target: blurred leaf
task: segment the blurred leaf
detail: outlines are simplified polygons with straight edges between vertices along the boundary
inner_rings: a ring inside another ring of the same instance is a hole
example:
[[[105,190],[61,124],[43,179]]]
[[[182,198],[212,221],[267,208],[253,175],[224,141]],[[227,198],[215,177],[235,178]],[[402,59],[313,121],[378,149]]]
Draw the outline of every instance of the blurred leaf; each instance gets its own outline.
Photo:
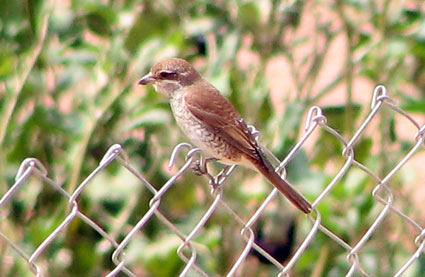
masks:
[[[241,98],[242,96],[241,85],[243,82],[243,73],[236,67],[232,67],[232,69],[230,72],[229,80],[230,92],[232,92],[228,96],[228,98],[239,112],[242,114],[245,114],[243,102]]]
[[[269,97],[265,97],[263,102],[261,104],[260,108],[259,119],[263,124],[269,120],[273,116],[274,112],[274,108]]]
[[[422,59],[425,59],[425,39],[423,40],[421,39],[417,39],[412,48],[412,53],[416,56],[417,56]]]
[[[402,12],[403,16],[407,19],[408,22],[414,22],[418,20],[422,19],[422,15],[420,11],[412,9],[404,9]]]
[[[178,18],[173,18],[166,14],[162,11],[151,9],[153,8],[146,4],[145,8],[140,15],[138,15],[135,23],[132,27],[126,39],[125,45],[129,52],[133,52],[142,44],[148,39],[152,38],[154,36],[165,36],[169,30],[174,29],[172,24],[170,24],[172,20]]]
[[[359,48],[360,48],[365,45],[371,42],[370,41],[370,40],[372,36],[369,34],[365,32],[363,32],[359,34],[359,41],[356,45],[357,50]]]
[[[171,276],[178,275],[180,270],[183,265],[181,259],[177,256],[176,251],[177,247],[180,245],[181,241],[173,235],[169,235],[162,238],[151,244],[149,248],[145,249],[143,257],[146,262],[146,268],[155,276]],[[162,265],[167,264],[167,267]]]
[[[413,100],[415,101],[408,102],[402,105],[402,109],[406,111],[407,112],[416,113],[420,113],[424,111],[425,111],[425,101],[417,100]]]
[[[217,54],[217,59],[215,63],[213,65],[211,69],[212,73],[213,76],[224,73],[222,69],[223,64],[230,60],[232,60],[236,53],[237,48],[240,44],[240,36],[235,32],[231,32],[226,35],[219,50]]]
[[[213,18],[202,16],[204,17],[194,18],[191,21],[183,22],[184,26],[183,24],[184,31],[187,36],[199,36],[214,31],[215,27],[215,22]]]
[[[371,138],[366,138],[368,137],[364,138],[363,138],[358,142],[357,143],[355,147],[355,152],[356,160],[360,162],[360,163],[364,163],[370,156],[373,145],[373,142]]]
[[[68,270],[69,274],[76,276],[80,275],[91,275],[94,268],[92,265],[99,264],[99,259],[98,255],[95,255],[93,251],[93,246],[92,242],[88,240],[83,238],[78,241],[78,243],[72,246],[74,248],[72,260],[72,263]]]
[[[396,128],[395,124],[396,126],[395,118],[393,117],[390,118],[389,127],[389,131],[390,141],[393,143],[397,142],[397,137]]]
[[[106,36],[110,34],[111,31],[109,26],[107,25],[110,21],[106,19],[102,13],[98,13],[92,12],[94,13],[89,13],[86,17],[86,19],[88,23],[89,28],[94,32],[100,35]]]
[[[390,40],[387,45],[388,47],[388,54],[389,54],[388,58],[393,59],[401,58],[405,57],[407,53],[409,53],[408,49],[408,45],[406,40],[396,39],[398,40]]]
[[[287,170],[287,175],[288,180],[292,183],[300,184],[301,189],[305,192],[308,192],[309,195],[316,195],[320,193],[323,189],[322,185],[323,185],[328,177],[323,173],[310,170],[310,163],[305,151],[301,149],[288,165]]]
[[[253,30],[260,22],[260,12],[259,8],[255,2],[249,2],[242,4],[239,8],[237,18],[238,22],[240,22],[243,28],[248,28],[246,29]]]
[[[172,121],[170,116],[170,112],[166,109],[159,109],[156,107],[149,107],[151,108],[146,108],[140,111],[135,119],[135,121],[130,124],[126,129],[129,130],[142,127],[147,127],[164,126],[168,125]]]
[[[39,17],[42,13],[42,4],[46,1],[38,0],[28,0],[24,1],[26,4],[26,11],[28,15],[29,20],[32,31],[34,34],[38,29],[39,22],[40,18]]]
[[[1,49],[0,47],[0,80],[4,80],[8,78],[14,71],[16,66],[17,59],[10,50],[2,47]]]
[[[294,130],[296,130],[300,123],[304,111],[304,107],[298,103],[291,103],[286,106],[285,112],[282,117],[278,119],[278,124],[276,127],[277,130],[279,130],[277,135],[278,135],[280,139],[276,148],[276,152],[278,156],[282,156],[287,153],[288,149],[287,140],[290,136]]]
[[[345,115],[346,111],[346,106],[326,106],[328,107],[323,107],[322,110],[325,115],[327,119],[327,124],[333,128],[341,133],[344,133],[346,126],[345,121],[340,119],[346,119]],[[360,112],[363,107],[362,105],[354,103],[353,108],[353,112],[354,112],[352,120],[352,123],[359,116]]]

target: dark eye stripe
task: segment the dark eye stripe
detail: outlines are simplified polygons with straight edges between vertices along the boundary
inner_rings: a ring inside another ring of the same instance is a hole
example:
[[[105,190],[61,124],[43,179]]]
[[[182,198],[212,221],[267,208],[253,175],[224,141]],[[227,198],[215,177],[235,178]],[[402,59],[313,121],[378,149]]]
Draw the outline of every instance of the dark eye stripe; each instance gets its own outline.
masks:
[[[177,74],[176,72],[168,71],[163,71],[159,73],[160,78],[170,80],[175,80],[177,78]]]

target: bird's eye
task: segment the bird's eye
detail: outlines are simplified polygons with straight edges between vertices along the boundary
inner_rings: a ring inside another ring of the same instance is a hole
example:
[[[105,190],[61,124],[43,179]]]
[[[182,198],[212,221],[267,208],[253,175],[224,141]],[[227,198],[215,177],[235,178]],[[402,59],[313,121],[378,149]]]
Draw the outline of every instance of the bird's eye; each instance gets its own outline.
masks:
[[[177,77],[177,73],[173,71],[161,71],[159,74],[160,78],[170,80],[175,80]]]

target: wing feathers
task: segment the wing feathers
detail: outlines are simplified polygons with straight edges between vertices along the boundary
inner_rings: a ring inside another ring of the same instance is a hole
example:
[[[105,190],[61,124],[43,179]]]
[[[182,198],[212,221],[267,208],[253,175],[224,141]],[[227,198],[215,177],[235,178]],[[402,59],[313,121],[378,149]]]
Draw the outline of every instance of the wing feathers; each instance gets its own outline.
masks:
[[[198,82],[197,91],[185,95],[184,98],[186,104],[191,113],[218,134],[230,144],[242,151],[253,158],[259,159],[257,151],[258,147],[257,143],[251,134],[246,124],[231,103],[219,93],[217,89],[207,83],[204,82],[200,87]],[[211,100],[206,102],[205,99]]]

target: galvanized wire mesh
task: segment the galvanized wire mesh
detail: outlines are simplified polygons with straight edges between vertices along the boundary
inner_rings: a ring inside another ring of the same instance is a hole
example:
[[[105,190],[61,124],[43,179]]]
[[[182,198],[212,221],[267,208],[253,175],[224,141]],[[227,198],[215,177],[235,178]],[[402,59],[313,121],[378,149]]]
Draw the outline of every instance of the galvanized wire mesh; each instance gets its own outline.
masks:
[[[277,169],[281,172],[296,155],[300,149],[311,137],[313,133],[321,130],[327,132],[338,140],[345,147],[342,155],[346,163],[313,202],[314,212],[307,217],[311,222],[311,228],[308,234],[297,247],[296,251],[286,265],[284,266],[263,249],[255,243],[253,226],[263,215],[266,208],[279,193],[274,189],[249,219],[243,220],[223,199],[223,191],[221,186],[233,172],[236,166],[229,166],[216,176],[206,173],[209,178],[212,189],[211,193],[214,199],[209,207],[205,207],[205,213],[189,234],[179,229],[172,219],[166,217],[159,209],[162,199],[169,189],[175,185],[180,176],[191,170],[192,163],[200,156],[200,150],[186,143],[176,146],[170,159],[169,166],[174,167],[178,153],[187,150],[186,160],[183,166],[158,190],[140,173],[132,167],[124,149],[118,144],[111,146],[96,169],[82,182],[72,194],[67,193],[62,187],[48,176],[48,172],[36,158],[28,158],[23,161],[16,176],[15,183],[0,200],[0,210],[4,212],[5,206],[22,186],[28,183],[29,178],[38,178],[44,183],[52,187],[69,201],[69,212],[61,223],[33,252],[29,253],[1,231],[1,239],[13,248],[28,264],[29,269],[37,276],[43,276],[43,271],[38,262],[39,258],[46,250],[71,223],[78,218],[93,229],[110,243],[114,249],[111,258],[116,267],[106,276],[116,276],[119,272],[131,276],[136,276],[126,264],[125,252],[128,245],[143,228],[154,218],[161,222],[182,241],[177,253],[186,265],[179,276],[184,276],[193,271],[202,276],[210,276],[197,263],[197,253],[194,240],[214,213],[220,207],[226,211],[240,227],[240,235],[245,241],[245,247],[229,270],[226,276],[233,276],[242,268],[249,253],[255,249],[280,271],[279,276],[287,276],[319,233],[323,233],[345,250],[349,269],[345,276],[369,275],[360,263],[361,251],[382,223],[385,218],[392,214],[399,216],[403,222],[409,225],[416,231],[411,238],[417,246],[416,250],[399,270],[393,276],[401,276],[424,252],[425,243],[424,238],[425,232],[422,226],[410,218],[394,205],[394,196],[389,183],[411,157],[424,147],[424,136],[425,126],[421,126],[414,118],[395,105],[383,86],[378,86],[374,92],[370,112],[360,127],[351,139],[347,140],[328,124],[319,107],[312,107],[309,111],[305,127],[305,133]],[[77,200],[99,173],[113,162],[117,162],[138,179],[152,194],[147,211],[132,228],[121,241],[117,241],[83,212]],[[352,166],[360,169],[374,180],[376,185],[371,193],[380,206],[379,214],[358,242],[352,245],[322,224],[321,215],[316,208],[340,182]],[[365,132],[366,128],[382,109],[388,109],[406,118],[417,130],[414,146],[406,154],[383,178],[378,177],[373,171],[356,160],[354,147]]]

